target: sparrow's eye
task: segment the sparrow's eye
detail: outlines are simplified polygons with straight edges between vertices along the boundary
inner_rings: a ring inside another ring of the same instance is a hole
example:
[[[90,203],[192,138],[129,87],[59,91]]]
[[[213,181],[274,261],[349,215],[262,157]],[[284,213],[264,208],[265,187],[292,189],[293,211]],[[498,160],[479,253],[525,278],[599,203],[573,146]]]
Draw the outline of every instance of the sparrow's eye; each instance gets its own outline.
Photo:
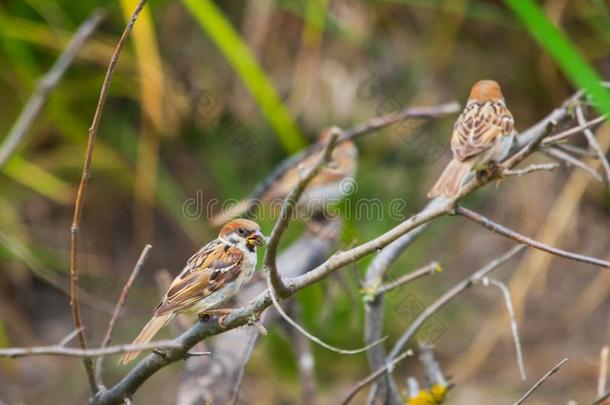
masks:
[[[246,236],[247,232],[244,228],[239,228],[238,230],[238,234],[242,236]]]

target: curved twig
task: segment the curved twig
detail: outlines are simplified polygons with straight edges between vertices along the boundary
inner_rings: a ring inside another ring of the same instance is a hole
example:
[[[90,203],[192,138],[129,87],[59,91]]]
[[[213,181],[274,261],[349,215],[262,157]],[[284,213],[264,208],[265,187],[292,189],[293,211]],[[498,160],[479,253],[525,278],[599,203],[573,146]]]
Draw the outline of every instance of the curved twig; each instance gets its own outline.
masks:
[[[105,348],[110,343],[118,317],[124,304],[128,294],[131,288],[150,252],[152,246],[149,244],[144,247],[136,264],[134,267],[130,276],[126,282],[117,301],[114,311],[108,325],[106,333],[99,348]],[[97,359],[95,373],[96,384],[99,386],[103,384],[102,377],[102,372],[104,356],[101,356]]]
[[[124,30],[122,35],[117,44],[112,56],[101,88],[97,106],[88,135],[88,140],[82,174],[76,198],[72,225],[70,229],[71,241],[70,266],[71,288],[71,302],[73,323],[76,329],[80,329],[78,336],[79,345],[83,350],[87,349],[87,341],[82,326],[78,291],[79,265],[78,248],[80,221],[87,187],[90,175],[90,170],[96,137],[103,110],[109,89],[110,83],[123,47],[130,32],[147,0],[139,0],[137,5]],[[89,387],[94,394],[97,390],[92,361],[89,357],[83,360],[88,379]]]
[[[493,260],[469,277],[457,284],[440,297],[432,304],[425,309],[411,324],[409,327],[397,341],[387,358],[389,359],[396,357],[411,338],[428,318],[453,299],[467,290],[475,283],[479,281],[488,274],[509,260],[526,247],[523,245],[519,245],[514,247],[499,257]]]
[[[61,356],[85,358],[90,358],[124,353],[129,352],[158,349],[178,348],[180,343],[170,340],[162,340],[160,341],[152,342],[145,344],[136,345],[132,344],[111,346],[100,348],[91,349],[71,348],[60,345],[31,347],[27,348],[10,348],[0,349],[0,357],[16,358],[30,356],[50,355]]]
[[[334,129],[331,133],[322,155],[316,164],[306,173],[302,175],[294,189],[288,195],[284,200],[281,209],[279,217],[276,221],[268,241],[264,257],[264,267],[266,276],[270,279],[270,285],[281,298],[285,298],[290,294],[278,270],[276,260],[279,243],[284,232],[287,228],[293,213],[297,206],[298,201],[308,185],[331,159],[332,152],[339,136],[339,132]]]
[[[464,217],[488,229],[493,232],[518,242],[560,257],[605,268],[610,269],[610,262],[608,261],[580,254],[569,252],[540,242],[516,232],[492,221],[482,215],[458,205],[455,209],[455,213]]]
[[[551,376],[559,370],[569,359],[565,358],[561,361],[550,370],[538,381],[517,401],[512,405],[520,405],[537,389]]]

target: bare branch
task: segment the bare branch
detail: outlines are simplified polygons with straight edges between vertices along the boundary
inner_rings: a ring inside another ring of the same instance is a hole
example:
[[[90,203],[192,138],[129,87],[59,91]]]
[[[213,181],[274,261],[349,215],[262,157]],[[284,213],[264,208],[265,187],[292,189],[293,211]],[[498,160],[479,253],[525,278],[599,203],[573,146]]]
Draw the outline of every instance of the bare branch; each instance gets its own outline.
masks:
[[[323,341],[319,338],[307,331],[289,316],[281,307],[271,285],[269,278],[267,278],[268,291],[274,307],[285,321],[286,321],[302,334],[315,343],[329,350],[340,354],[351,355],[361,353],[380,343],[386,339],[385,337],[361,348],[348,350],[339,348],[331,345]]]
[[[19,358],[18,357],[48,355],[87,358],[118,354],[128,352],[141,351],[155,349],[160,349],[177,348],[180,346],[177,342],[169,340],[161,340],[161,341],[146,343],[148,344],[136,345],[131,344],[111,346],[103,348],[89,349],[71,348],[60,345],[32,347],[26,348],[10,348],[0,349],[0,357]]]
[[[517,176],[519,177],[533,172],[540,171],[553,171],[562,166],[556,163],[548,163],[546,164],[533,164],[523,169],[508,170],[504,170],[502,174],[505,176]]]
[[[565,143],[560,143],[552,146],[552,148],[561,150],[564,152],[573,154],[593,159],[597,159],[597,154],[593,151],[573,145]]]
[[[375,257],[368,268],[365,277],[365,282],[363,287],[365,291],[374,291],[383,281],[391,265],[417,238],[426,228],[428,224],[424,223],[403,235],[382,249]],[[383,329],[384,301],[384,296],[378,295],[371,300],[365,300],[364,304],[365,308],[365,343],[371,343],[381,338]],[[401,403],[399,391],[393,379],[389,375],[377,380],[371,389],[367,403],[372,404],[377,398],[383,401],[387,400],[392,404]],[[382,345],[378,345],[371,348],[367,353],[371,370],[377,370],[385,365],[386,352]],[[436,208],[445,201],[439,197],[431,201],[424,207],[423,212]]]
[[[606,177],[606,185],[610,187],[610,165],[595,136],[589,128],[584,128],[583,132],[586,138],[591,149],[595,151],[598,157],[601,161],[601,164],[604,169]],[[581,105],[576,108],[576,116],[579,124],[582,128],[586,123],[583,111]]]
[[[607,391],[606,387],[608,379],[608,371],[609,355],[610,349],[608,345],[602,347],[600,354],[600,367],[598,380],[597,387],[597,396],[602,397]]]
[[[315,360],[312,351],[312,347],[309,340],[303,335],[293,330],[289,330],[292,340],[292,344],[296,357],[301,389],[301,404],[314,405],[317,403],[316,392],[316,387]],[[296,300],[291,303],[291,313],[296,320],[301,320],[301,306]]]
[[[469,277],[457,284],[440,297],[432,304],[425,309],[411,324],[395,344],[387,359],[395,358],[415,333],[424,323],[431,316],[450,301],[464,292],[490,273],[509,260],[526,247],[523,245],[519,245],[514,247],[499,257],[493,260]]]
[[[284,283],[278,270],[276,260],[278,247],[281,237],[286,229],[301,196],[307,186],[322,169],[322,167],[330,162],[332,152],[335,146],[339,135],[338,131],[332,131],[329,138],[322,155],[316,164],[307,173],[303,174],[296,186],[288,195],[284,200],[281,208],[280,215],[276,222],[269,238],[264,257],[264,267],[266,275],[270,280],[270,285],[280,297],[285,298],[290,294]]]
[[[427,265],[414,271],[408,273],[402,276],[397,279],[383,285],[378,288],[374,293],[378,295],[384,294],[398,287],[402,286],[418,279],[424,276],[433,274],[442,270],[438,262],[434,261]]]
[[[118,317],[125,302],[128,294],[130,290],[145,262],[149,254],[152,247],[150,244],[147,244],[142,251],[139,258],[122,290],[109,323],[107,330],[100,347],[105,348],[110,343]],[[97,360],[95,374],[96,384],[99,386],[103,384],[102,377],[102,372],[104,356],[100,356]]]
[[[208,356],[212,355],[212,353],[208,351],[190,351],[186,353],[186,358],[197,357]]]
[[[605,121],[607,118],[604,114],[590,121],[579,124],[579,126],[573,127],[561,132],[548,137],[543,141],[543,145],[546,146],[558,142],[592,127]]]
[[[420,118],[425,119],[434,118],[459,112],[461,107],[457,101],[453,101],[442,105],[427,107],[409,107],[397,113],[392,113],[379,117],[375,117],[364,123],[350,129],[342,132],[338,142],[342,142],[351,139],[355,139],[367,134],[381,129],[385,127],[407,119],[411,119]]]
[[[488,229],[493,232],[522,244],[526,244],[535,248],[557,256],[580,262],[586,263],[605,268],[610,269],[610,262],[600,259],[575,253],[565,251],[561,249],[547,245],[520,234],[499,224],[493,222],[487,218],[479,214],[460,206],[455,208],[455,213],[464,217]]]
[[[513,405],[520,405],[537,389],[551,376],[559,370],[569,359],[565,358],[550,370],[525,393],[520,399],[516,401]]]
[[[90,175],[90,170],[96,137],[103,110],[109,89],[110,83],[123,47],[130,32],[147,0],[139,0],[137,5],[124,30],[122,35],[117,44],[109,63],[100,93],[96,109],[88,135],[88,140],[81,179],[76,198],[72,225],[70,229],[71,239],[71,262],[70,266],[71,286],[71,302],[73,323],[76,329],[80,329],[78,336],[79,345],[83,350],[87,348],[87,340],[82,328],[82,321],[81,317],[78,292],[79,264],[78,250],[80,221],[87,187]],[[84,358],[84,364],[91,392],[95,393],[97,389],[92,362],[90,358]]]
[[[239,369],[233,391],[231,402],[232,405],[236,405],[238,401],[242,382],[244,373],[245,373],[245,368],[251,356],[256,343],[261,334],[257,328],[251,328],[252,332],[247,345],[240,368]]]
[[[59,347],[63,347],[69,343],[72,339],[74,339],[79,332],[80,330],[78,329],[76,329],[72,331],[61,340],[58,345]]]
[[[364,379],[357,383],[355,387],[348,393],[341,403],[343,405],[348,404],[355,396],[359,391],[370,384],[382,375],[393,370],[394,367],[407,357],[413,355],[413,352],[411,350],[407,350],[395,358],[384,366],[368,376]]]
[[[80,50],[95,31],[105,16],[105,11],[97,9],[82,23],[72,37],[69,43],[50,69],[39,81],[37,86],[20,113],[16,121],[0,146],[0,167],[3,166],[25,137],[28,131],[41,112],[50,94],[59,83]]]
[[[524,366],[523,357],[515,315],[509,290],[505,284],[495,279],[485,277],[482,281],[482,285],[488,286],[490,285],[499,288],[502,293],[509,316],[516,354],[517,358],[517,362],[521,378],[524,382],[526,375]]]
[[[568,153],[555,147],[549,148],[542,148],[541,151],[546,155],[557,160],[563,161],[570,166],[574,166],[583,170],[594,178],[601,183],[604,182],[603,178],[590,166],[584,162],[574,157]]]

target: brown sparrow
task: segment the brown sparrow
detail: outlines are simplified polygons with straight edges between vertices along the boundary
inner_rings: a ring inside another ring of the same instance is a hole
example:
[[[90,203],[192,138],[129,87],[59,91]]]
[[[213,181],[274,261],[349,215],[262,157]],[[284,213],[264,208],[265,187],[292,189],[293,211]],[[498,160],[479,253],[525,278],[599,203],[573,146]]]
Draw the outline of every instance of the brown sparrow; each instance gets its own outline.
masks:
[[[217,226],[229,219],[243,214],[252,215],[259,204],[268,204],[272,202],[281,202],[292,190],[297,184],[302,174],[317,163],[332,132],[341,131],[338,127],[332,127],[322,132],[317,142],[307,149],[285,160],[259,184],[252,194],[230,209],[219,214],[211,220],[212,225]],[[358,152],[352,140],[339,142],[334,149],[331,156],[332,162],[319,173],[308,185],[299,202],[300,207],[309,205],[310,211],[316,211],[333,201],[337,201],[352,190],[353,185],[342,181],[353,179],[356,172]]]
[[[228,223],[220,230],[218,238],[208,243],[191,257],[182,271],[173,281],[166,294],[155,310],[153,316],[133,342],[133,344],[144,344],[149,342],[160,329],[168,323],[179,313],[192,313],[197,312],[200,319],[213,315],[222,315],[219,321],[222,327],[224,317],[231,311],[227,309],[214,309],[237,293],[240,287],[252,277],[257,262],[256,246],[263,246],[265,239],[257,223],[246,219],[237,219]],[[140,352],[130,352],[123,355],[119,362],[126,364],[138,356]]]
[[[458,194],[462,184],[468,174],[473,170],[485,170],[489,164],[499,162],[506,157],[510,150],[514,136],[514,121],[511,112],[507,109],[501,89],[498,83],[492,80],[480,80],[473,85],[467,104],[455,123],[451,140],[451,147],[453,154],[453,158],[446,168],[437,182],[427,195],[430,198],[441,196],[452,197]]]

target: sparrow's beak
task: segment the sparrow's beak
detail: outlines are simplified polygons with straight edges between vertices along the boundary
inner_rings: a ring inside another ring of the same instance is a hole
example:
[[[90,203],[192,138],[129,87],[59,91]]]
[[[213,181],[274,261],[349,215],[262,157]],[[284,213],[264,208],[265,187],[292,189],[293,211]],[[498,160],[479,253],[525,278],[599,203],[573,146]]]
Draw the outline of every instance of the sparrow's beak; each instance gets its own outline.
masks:
[[[266,240],[265,236],[258,230],[252,234],[247,238],[248,244],[253,245],[264,246],[266,241]]]

